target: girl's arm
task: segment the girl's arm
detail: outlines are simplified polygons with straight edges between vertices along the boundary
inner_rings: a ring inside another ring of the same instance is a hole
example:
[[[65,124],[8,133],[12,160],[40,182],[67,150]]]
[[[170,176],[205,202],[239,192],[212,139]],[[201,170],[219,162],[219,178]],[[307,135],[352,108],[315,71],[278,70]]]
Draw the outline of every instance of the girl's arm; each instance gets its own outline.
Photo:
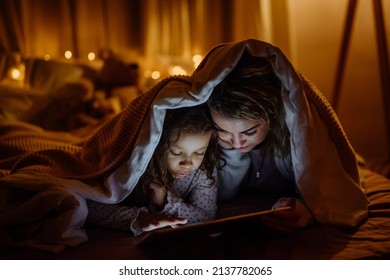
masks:
[[[131,230],[135,236],[143,232],[138,228],[133,226],[133,225],[140,213],[140,212],[147,213],[149,212],[146,206],[141,208],[122,206],[115,204],[107,204],[89,200],[87,201],[88,207],[88,213],[87,222],[100,226],[113,229],[122,230]]]
[[[87,218],[87,222],[100,226],[120,230],[131,230],[135,236],[139,235],[144,232],[167,226],[171,226],[188,222],[184,219],[180,219],[162,214],[158,213],[149,213],[148,207],[143,207],[139,208],[135,207],[122,206],[114,204],[106,204],[88,200],[88,205],[89,213]]]
[[[196,223],[214,219],[217,209],[217,174],[214,170],[214,180],[209,179],[204,171],[199,170],[188,178],[185,178],[175,182],[175,187],[177,194],[168,191],[167,196],[167,203],[162,211],[164,213],[174,216],[187,219],[188,223]]]

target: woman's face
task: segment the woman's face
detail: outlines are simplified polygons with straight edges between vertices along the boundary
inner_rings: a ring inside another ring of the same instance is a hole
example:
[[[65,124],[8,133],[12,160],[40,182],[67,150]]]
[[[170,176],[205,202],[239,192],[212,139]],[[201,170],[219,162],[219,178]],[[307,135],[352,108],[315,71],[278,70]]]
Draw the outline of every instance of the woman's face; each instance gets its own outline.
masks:
[[[230,118],[227,117],[215,110],[211,109],[211,115],[214,122],[217,127],[218,136],[220,145],[224,148],[233,148],[243,153],[251,151],[254,148],[259,144],[264,141],[269,130],[268,123],[264,119],[252,120],[241,118],[242,119]]]
[[[181,134],[178,140],[175,144],[171,146],[168,152],[167,161],[168,168],[173,172],[175,178],[178,179],[182,178],[186,176],[190,173],[199,168],[202,163],[206,151],[212,134],[211,130],[210,132],[193,134]]]

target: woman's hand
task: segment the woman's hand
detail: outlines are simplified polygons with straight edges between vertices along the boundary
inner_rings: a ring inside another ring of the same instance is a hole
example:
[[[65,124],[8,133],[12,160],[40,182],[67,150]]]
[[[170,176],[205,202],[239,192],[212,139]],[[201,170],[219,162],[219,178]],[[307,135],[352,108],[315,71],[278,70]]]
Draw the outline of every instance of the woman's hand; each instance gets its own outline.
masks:
[[[167,216],[167,215],[160,213],[144,213],[140,212],[139,215],[136,220],[137,227],[141,228],[144,231],[151,231],[156,229],[165,227],[169,226],[174,227],[183,224],[187,223],[187,219]]]
[[[270,213],[269,215],[265,215],[260,218],[264,226],[272,230],[287,233],[292,233],[295,229],[305,227],[313,221],[311,216],[305,206],[294,198],[281,198],[274,204],[273,209],[285,207],[292,207],[286,210]]]
[[[151,199],[154,204],[161,209],[162,208],[165,206],[166,202],[167,189],[161,185],[154,181],[152,181],[149,186],[150,191]]]

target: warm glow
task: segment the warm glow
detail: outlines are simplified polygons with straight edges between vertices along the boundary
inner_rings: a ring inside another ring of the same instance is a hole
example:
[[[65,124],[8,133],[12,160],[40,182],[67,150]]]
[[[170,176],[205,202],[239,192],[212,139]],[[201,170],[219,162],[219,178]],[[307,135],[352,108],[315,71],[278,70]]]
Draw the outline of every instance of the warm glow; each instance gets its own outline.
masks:
[[[179,66],[174,66],[172,69],[172,74],[175,75],[185,75],[187,74],[185,70]]]
[[[49,59],[51,58],[49,54],[45,54],[43,58],[45,61],[51,60]]]
[[[18,69],[14,69],[16,68],[12,69],[11,70],[10,74],[11,78],[17,80],[21,78],[21,71]]]
[[[88,60],[91,61],[95,60],[96,56],[94,52],[89,52],[88,55]]]
[[[64,54],[64,55],[66,59],[70,59],[72,56],[72,52],[70,51],[66,51]]]
[[[196,55],[194,55],[192,59],[194,64],[194,66],[196,69],[202,60],[202,56],[198,54]]]
[[[8,73],[8,77],[13,80],[22,81],[24,79],[25,71],[25,65],[23,64],[19,64],[15,66],[10,68]]]
[[[159,79],[161,77],[161,73],[158,71],[153,71],[151,74],[151,78],[155,80]]]
[[[146,70],[144,73],[144,77],[146,78],[150,78],[151,77],[151,73],[153,73],[149,70]]]

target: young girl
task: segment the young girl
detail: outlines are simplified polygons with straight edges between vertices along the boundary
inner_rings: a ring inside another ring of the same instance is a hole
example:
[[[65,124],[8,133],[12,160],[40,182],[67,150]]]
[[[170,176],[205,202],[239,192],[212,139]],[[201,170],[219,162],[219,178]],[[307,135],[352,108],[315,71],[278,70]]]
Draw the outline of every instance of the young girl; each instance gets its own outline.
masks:
[[[165,119],[161,139],[146,170],[135,189],[122,203],[115,205],[105,204],[93,201],[88,201],[89,215],[87,221],[94,224],[111,228],[125,230],[129,229],[136,235],[158,228],[187,223],[194,223],[214,219],[217,208],[217,187],[216,164],[218,157],[218,149],[214,126],[204,104],[196,107],[168,110]]]

